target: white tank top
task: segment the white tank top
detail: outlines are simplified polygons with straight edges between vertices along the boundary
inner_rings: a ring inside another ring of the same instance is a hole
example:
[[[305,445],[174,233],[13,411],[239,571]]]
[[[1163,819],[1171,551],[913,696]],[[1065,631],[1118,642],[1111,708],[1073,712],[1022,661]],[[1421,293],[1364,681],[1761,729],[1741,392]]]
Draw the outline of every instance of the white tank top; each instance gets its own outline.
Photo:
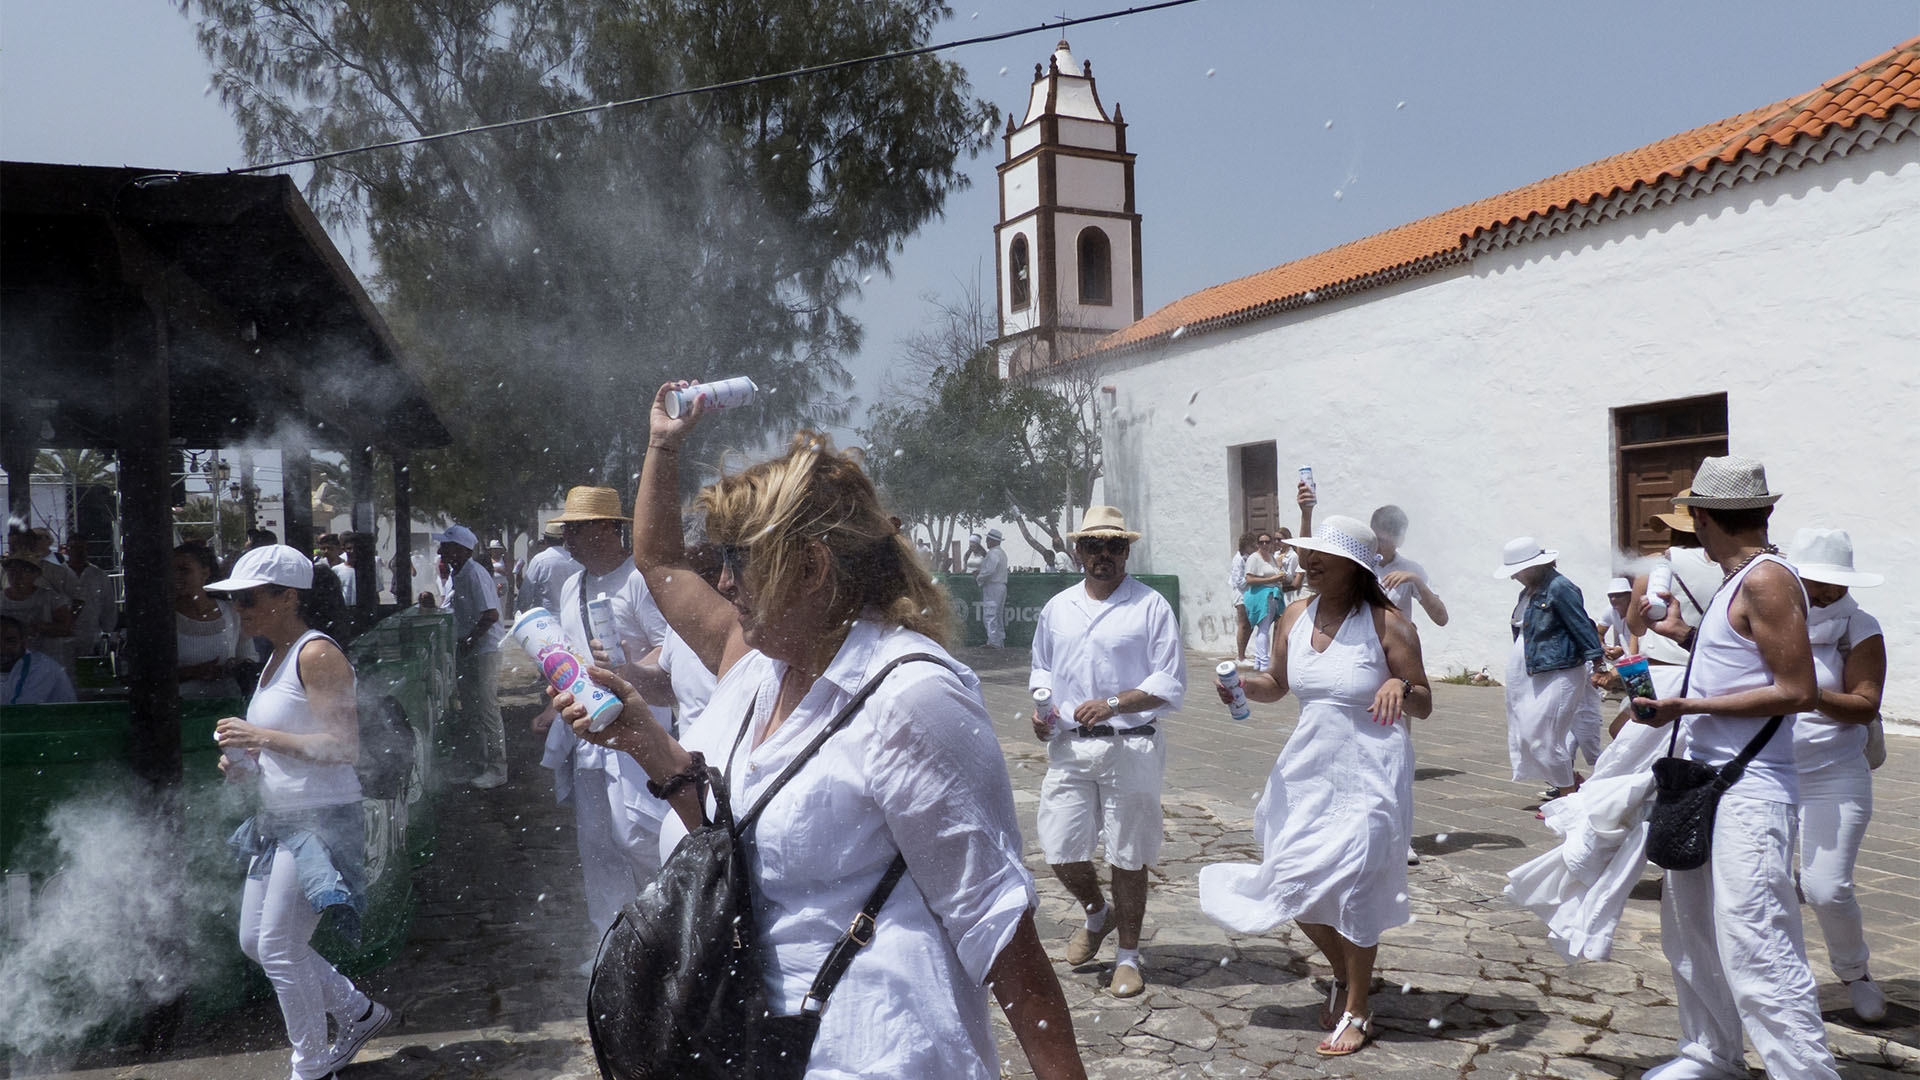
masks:
[[[1767,686],[1774,680],[1755,643],[1737,632],[1730,623],[1730,606],[1747,576],[1760,564],[1771,561],[1792,571],[1791,565],[1775,555],[1764,554],[1756,558],[1718,590],[1710,601],[1699,627],[1684,696],[1698,698],[1732,694]],[[1744,796],[1792,804],[1798,803],[1797,770],[1794,748],[1794,717],[1790,714],[1731,790]],[[1685,718],[1690,758],[1710,765],[1721,766],[1737,755],[1768,721],[1766,717],[1738,717],[1693,713]]]
[[[293,811],[358,802],[362,796],[356,772],[351,764],[317,764],[265,749],[260,753],[260,795],[262,808],[271,811]],[[315,734],[322,728],[311,706],[299,670],[299,655],[306,644],[315,639],[333,641],[326,634],[310,630],[295,641],[276,669],[262,673],[261,682],[248,707],[246,721],[259,727],[297,734]]]

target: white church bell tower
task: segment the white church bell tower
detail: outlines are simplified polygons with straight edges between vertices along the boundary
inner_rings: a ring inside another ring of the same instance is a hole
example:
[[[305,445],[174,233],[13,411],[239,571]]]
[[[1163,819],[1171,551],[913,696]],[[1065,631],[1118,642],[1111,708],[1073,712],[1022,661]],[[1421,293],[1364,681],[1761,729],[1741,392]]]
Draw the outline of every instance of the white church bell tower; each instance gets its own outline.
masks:
[[[1062,39],[1046,66],[1037,65],[1024,117],[1010,113],[1004,138],[1006,159],[997,167],[1001,215],[995,230],[999,337],[995,341],[1003,377],[1043,371],[1143,317],[1141,229],[1134,198],[1134,156],[1126,150],[1126,126],[1117,103],[1110,117],[1099,99],[1090,63],[1077,62]]]

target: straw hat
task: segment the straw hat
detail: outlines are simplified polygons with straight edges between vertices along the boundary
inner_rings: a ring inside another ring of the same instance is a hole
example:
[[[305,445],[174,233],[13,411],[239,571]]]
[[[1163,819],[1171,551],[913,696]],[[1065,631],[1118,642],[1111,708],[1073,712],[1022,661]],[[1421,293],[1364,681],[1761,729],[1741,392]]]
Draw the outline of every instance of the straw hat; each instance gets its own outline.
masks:
[[[1697,531],[1689,507],[1678,501],[1692,496],[1693,488],[1684,488],[1675,495],[1673,500],[1676,504],[1675,511],[1651,515],[1654,521],[1658,521],[1676,531],[1693,532]]]
[[[1521,571],[1529,568],[1554,563],[1557,559],[1557,549],[1543,549],[1533,537],[1517,537],[1504,546],[1502,567],[1492,573],[1495,579],[1510,578]]]
[[[1676,496],[1674,502],[1679,505],[1711,509],[1747,509],[1771,506],[1781,498],[1780,494],[1769,492],[1763,465],[1758,460],[1734,456],[1705,458],[1694,475],[1692,487],[1687,494]]]
[[[620,495],[614,488],[578,486],[568,490],[562,512],[549,522],[567,523],[609,520],[620,521],[628,516],[622,512]]]
[[[563,523],[557,520],[549,520],[543,528],[543,536],[550,539],[563,539]]]
[[[1131,542],[1141,539],[1141,533],[1128,530],[1122,512],[1116,507],[1104,505],[1089,506],[1085,512],[1079,529],[1066,534],[1067,539],[1076,541],[1084,537],[1110,538],[1117,537]]]
[[[1376,533],[1365,523],[1350,517],[1333,515],[1317,523],[1317,535],[1284,540],[1282,542],[1296,549],[1317,551],[1342,557],[1357,563],[1370,573],[1378,576],[1379,557]]]
[[[1843,530],[1819,528],[1801,528],[1795,535],[1787,553],[1788,559],[1804,580],[1848,587],[1871,587],[1884,583],[1882,574],[1856,571],[1853,564],[1853,547],[1849,534]]]

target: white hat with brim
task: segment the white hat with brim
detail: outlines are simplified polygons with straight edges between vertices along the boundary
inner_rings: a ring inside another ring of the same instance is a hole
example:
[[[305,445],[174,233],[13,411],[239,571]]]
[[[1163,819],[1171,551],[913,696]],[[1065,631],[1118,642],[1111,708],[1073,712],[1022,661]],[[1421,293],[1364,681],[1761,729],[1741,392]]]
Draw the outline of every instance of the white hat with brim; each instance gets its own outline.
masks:
[[[1495,579],[1511,578],[1520,571],[1533,567],[1557,562],[1557,550],[1542,548],[1533,537],[1518,537],[1508,542],[1504,547],[1502,567],[1492,574]]]
[[[1084,513],[1079,530],[1065,534],[1067,539],[1076,541],[1083,538],[1120,538],[1130,542],[1140,540],[1142,533],[1126,529],[1125,517],[1118,508],[1105,505],[1089,506]]]
[[[476,535],[469,529],[462,525],[454,524],[444,531],[432,534],[431,539],[435,544],[452,543],[472,550],[477,548],[479,543]]]
[[[1803,580],[1847,587],[1873,587],[1883,583],[1884,575],[1854,570],[1853,548],[1849,534],[1843,530],[1819,528],[1801,528],[1795,535],[1786,555]]]
[[[1695,474],[1688,493],[1675,496],[1672,501],[1677,506],[1710,509],[1747,509],[1771,506],[1781,498],[1780,494],[1769,492],[1763,465],[1758,460],[1733,456],[1705,458]]]
[[[1318,522],[1316,535],[1284,540],[1282,542],[1296,549],[1316,551],[1341,557],[1356,563],[1378,577],[1379,558],[1376,534],[1366,523],[1350,517],[1335,515]]]
[[[997,527],[987,530],[986,539],[997,542],[1004,541],[1003,533]]]
[[[264,586],[276,586],[301,590],[313,588],[314,561],[291,546],[276,544],[252,549],[240,555],[229,578],[204,586],[208,592],[233,593]]]
[[[1630,593],[1632,589],[1632,581],[1626,577],[1615,577],[1610,580],[1607,591],[1609,595],[1625,593]]]

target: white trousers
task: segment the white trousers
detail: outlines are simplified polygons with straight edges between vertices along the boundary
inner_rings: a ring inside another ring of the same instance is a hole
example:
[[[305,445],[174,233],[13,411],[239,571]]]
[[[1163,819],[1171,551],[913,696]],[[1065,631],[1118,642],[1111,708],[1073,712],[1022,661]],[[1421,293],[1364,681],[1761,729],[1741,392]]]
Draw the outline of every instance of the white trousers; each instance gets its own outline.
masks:
[[[1858,980],[1869,973],[1869,950],[1865,940],[1861,910],[1854,894],[1854,871],[1862,839],[1872,815],[1872,775],[1862,754],[1850,760],[1799,774],[1799,865],[1801,889],[1820,926],[1835,975],[1844,981]]]
[[[1795,816],[1793,806],[1729,793],[1721,798],[1714,824],[1709,865],[1694,870],[1666,872],[1662,900],[1662,946],[1673,968],[1680,1025],[1680,1053],[1703,1073],[1745,1078],[1742,1030],[1751,1039],[1770,1080],[1838,1080],[1818,1006],[1817,991],[1807,960],[1789,862]]]
[[[637,895],[658,868],[657,823],[643,823],[629,811],[607,772],[600,769],[576,769],[572,797],[575,812],[577,844],[582,870],[589,921],[593,926],[595,947],[623,906]]]
[[[295,1078],[321,1075],[311,1071],[313,1063],[327,1054],[329,1047],[327,1019],[330,1014],[342,1025],[365,1013],[369,1000],[309,945],[320,918],[300,887],[294,856],[283,847],[276,851],[268,878],[246,880],[240,912],[240,946],[247,957],[260,965],[274,987],[292,1048],[292,1067]]]
[[[1256,671],[1268,671],[1271,665],[1272,640],[1277,619],[1264,619],[1252,622],[1253,628],[1249,643],[1249,647],[1252,654]]]
[[[1603,698],[1601,692],[1589,684],[1588,691],[1582,699],[1574,716],[1571,737],[1573,751],[1570,756],[1576,768],[1581,756],[1585,756],[1589,766],[1596,765],[1603,750],[1602,730],[1604,726]]]
[[[988,645],[998,648],[1005,646],[1005,601],[1007,593],[1007,584],[985,584],[981,585],[982,603],[982,617]]]

